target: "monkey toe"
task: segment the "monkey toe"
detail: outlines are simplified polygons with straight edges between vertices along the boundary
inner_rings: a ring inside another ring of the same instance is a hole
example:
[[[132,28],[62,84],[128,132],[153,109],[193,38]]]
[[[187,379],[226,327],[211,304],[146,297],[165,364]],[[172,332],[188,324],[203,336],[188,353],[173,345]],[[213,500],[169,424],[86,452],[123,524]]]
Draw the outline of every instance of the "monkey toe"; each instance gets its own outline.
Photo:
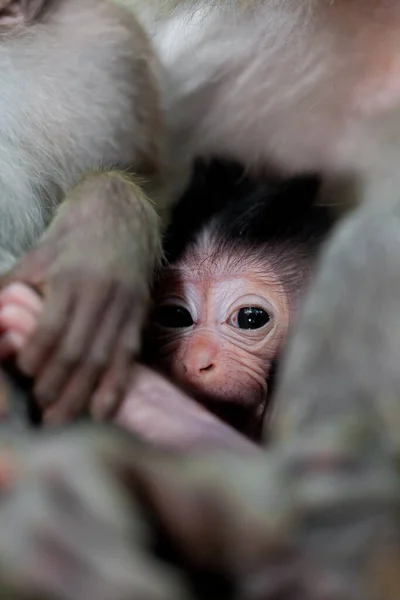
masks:
[[[0,331],[5,333],[10,332],[18,332],[26,340],[36,327],[37,320],[35,315],[27,309],[17,304],[9,303],[0,307]]]
[[[14,302],[10,299],[9,303],[0,304],[0,360],[5,360],[15,355],[23,349],[29,337],[36,327],[36,316],[28,309]]]
[[[0,293],[0,306],[15,305],[26,310],[32,314],[37,316],[42,312],[43,302],[40,297],[32,288],[25,284],[19,282],[15,282],[5,287]]]
[[[36,329],[38,318],[42,309],[42,302],[39,296],[27,285],[20,283],[13,283],[4,288],[0,293],[0,360],[5,360],[17,354],[24,349],[29,338]]]

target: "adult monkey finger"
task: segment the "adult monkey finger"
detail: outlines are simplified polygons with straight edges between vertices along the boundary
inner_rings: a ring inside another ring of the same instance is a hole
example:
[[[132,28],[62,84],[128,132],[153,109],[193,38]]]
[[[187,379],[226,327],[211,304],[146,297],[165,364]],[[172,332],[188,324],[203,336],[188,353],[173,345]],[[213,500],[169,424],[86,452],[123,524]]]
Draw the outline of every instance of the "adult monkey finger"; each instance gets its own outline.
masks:
[[[124,298],[110,307],[92,342],[92,347],[87,350],[86,354],[77,366],[74,374],[56,399],[55,403],[45,412],[45,422],[50,423],[58,423],[70,420],[86,409],[92,402],[90,398],[92,390],[100,387],[103,391],[100,395],[104,399],[105,391],[110,400],[107,404],[107,414],[117,409],[119,403],[127,389],[129,383],[128,376],[136,357],[139,341],[135,336],[137,314],[134,308],[134,302],[130,295],[124,294]],[[121,364],[120,338],[124,335],[127,321],[133,318],[132,345],[127,356],[123,355]],[[107,379],[107,391],[102,385],[103,379]],[[104,376],[104,369],[108,369],[107,374],[113,373],[111,377]],[[42,393],[46,394],[46,388],[44,384]],[[111,355],[112,361],[109,367]]]
[[[110,367],[91,400],[91,412],[94,417],[98,419],[103,419],[110,418],[116,412],[126,393],[131,382],[131,374],[138,344],[138,334],[135,315],[131,314],[130,318],[121,332],[117,348],[112,363]]]
[[[90,347],[91,341],[96,332],[96,327],[101,326],[102,318],[113,296],[110,284],[92,280],[82,282],[82,274],[77,273],[74,285],[70,286],[67,278],[59,282],[59,286],[53,291],[63,297],[67,297],[71,294],[70,304],[71,308],[65,335],[61,337],[55,326],[56,315],[52,313],[50,317],[44,312],[42,323],[39,319],[39,331],[44,322],[51,332],[50,336],[53,350],[51,354],[46,353],[46,344],[41,345],[40,335],[33,337],[19,356],[18,363],[25,371],[32,365],[40,365],[39,358],[44,366],[38,371],[31,371],[29,375],[36,375],[35,388],[35,395],[41,407],[46,407],[50,404],[57,402],[65,385],[86,363],[86,357],[90,355]],[[92,318],[93,313],[99,316],[100,326]],[[77,302],[77,294],[82,294],[83,302]]]

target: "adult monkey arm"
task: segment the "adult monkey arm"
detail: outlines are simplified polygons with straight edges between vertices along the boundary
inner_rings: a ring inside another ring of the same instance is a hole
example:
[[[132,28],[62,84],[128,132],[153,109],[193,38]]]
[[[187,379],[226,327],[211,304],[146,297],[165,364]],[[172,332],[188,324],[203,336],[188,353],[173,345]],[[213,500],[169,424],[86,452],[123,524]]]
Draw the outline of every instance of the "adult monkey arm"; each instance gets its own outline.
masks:
[[[154,207],[134,179],[135,175],[154,184],[160,173],[163,153],[163,129],[157,88],[158,68],[145,35],[130,12],[110,0],[76,0],[15,2],[11,0],[0,6],[0,71],[4,79],[4,120],[0,134],[1,181],[3,192],[0,208],[2,219],[0,241],[5,271],[13,259],[35,246],[19,263],[8,279],[47,285],[47,306],[37,330],[19,360],[22,371],[35,377],[38,400],[44,405],[57,396],[61,409],[70,416],[80,408],[79,400],[87,395],[111,355],[116,365],[116,390],[127,379],[123,375],[138,346],[141,323],[148,300],[148,280],[159,254],[159,223]],[[113,168],[122,170],[124,175],[108,171]],[[37,243],[50,220],[52,224]],[[105,408],[116,399],[108,397]]]

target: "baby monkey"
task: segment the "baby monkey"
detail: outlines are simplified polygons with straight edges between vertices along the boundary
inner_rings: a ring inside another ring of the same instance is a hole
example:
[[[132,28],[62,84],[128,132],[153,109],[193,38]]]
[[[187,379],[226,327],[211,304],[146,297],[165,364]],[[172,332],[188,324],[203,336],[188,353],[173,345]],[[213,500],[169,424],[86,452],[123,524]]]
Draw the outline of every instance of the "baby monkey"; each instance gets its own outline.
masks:
[[[257,182],[244,176],[242,168],[233,164],[215,162],[210,165],[198,164],[191,187],[176,209],[165,243],[168,266],[159,273],[153,289],[154,308],[146,338],[149,363],[159,368],[188,394],[241,432],[254,439],[259,439],[261,426],[269,407],[276,363],[306,287],[318,249],[332,225],[332,218],[326,207],[314,205],[320,185],[316,176],[296,178],[282,183]]]
[[[249,438],[259,442],[262,424],[269,406],[274,368],[308,280],[318,248],[333,223],[326,207],[314,206],[319,184],[317,177],[304,177],[277,184],[253,181],[243,176],[243,170],[235,165],[214,162],[210,165],[197,164],[192,185],[176,209],[164,243],[168,264],[156,275],[153,290],[153,309],[145,335],[144,361],[167,377],[141,366],[136,366],[130,390],[117,412],[116,421],[147,438],[165,440],[166,431],[160,432],[161,427],[169,428],[171,440],[177,431],[179,421],[188,434],[196,419],[196,437],[207,436],[211,427],[210,412]],[[21,350],[35,326],[42,309],[42,300],[33,290],[21,284],[14,284],[0,293],[0,358],[5,358]],[[199,435],[198,418],[204,426]],[[172,380],[180,389],[175,389],[168,380]],[[57,405],[49,410],[57,411]]]

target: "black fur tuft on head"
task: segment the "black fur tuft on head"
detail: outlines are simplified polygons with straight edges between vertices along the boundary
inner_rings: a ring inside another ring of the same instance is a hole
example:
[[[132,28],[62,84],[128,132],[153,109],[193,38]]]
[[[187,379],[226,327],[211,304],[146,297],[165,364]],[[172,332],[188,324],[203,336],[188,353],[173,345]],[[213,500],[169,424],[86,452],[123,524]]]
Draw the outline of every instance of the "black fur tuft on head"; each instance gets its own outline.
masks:
[[[192,182],[189,188],[178,205],[173,216],[173,223],[166,235],[166,256],[171,261],[177,260],[188,244],[192,242],[203,229],[209,228],[218,242],[218,247],[222,250],[237,249],[240,245],[245,249],[286,245],[293,247],[308,246],[311,252],[326,235],[332,225],[332,218],[327,208],[315,204],[320,182],[316,175],[296,177],[280,183],[252,179],[245,175],[242,168],[235,164],[217,161],[207,164],[199,162],[195,166]]]

